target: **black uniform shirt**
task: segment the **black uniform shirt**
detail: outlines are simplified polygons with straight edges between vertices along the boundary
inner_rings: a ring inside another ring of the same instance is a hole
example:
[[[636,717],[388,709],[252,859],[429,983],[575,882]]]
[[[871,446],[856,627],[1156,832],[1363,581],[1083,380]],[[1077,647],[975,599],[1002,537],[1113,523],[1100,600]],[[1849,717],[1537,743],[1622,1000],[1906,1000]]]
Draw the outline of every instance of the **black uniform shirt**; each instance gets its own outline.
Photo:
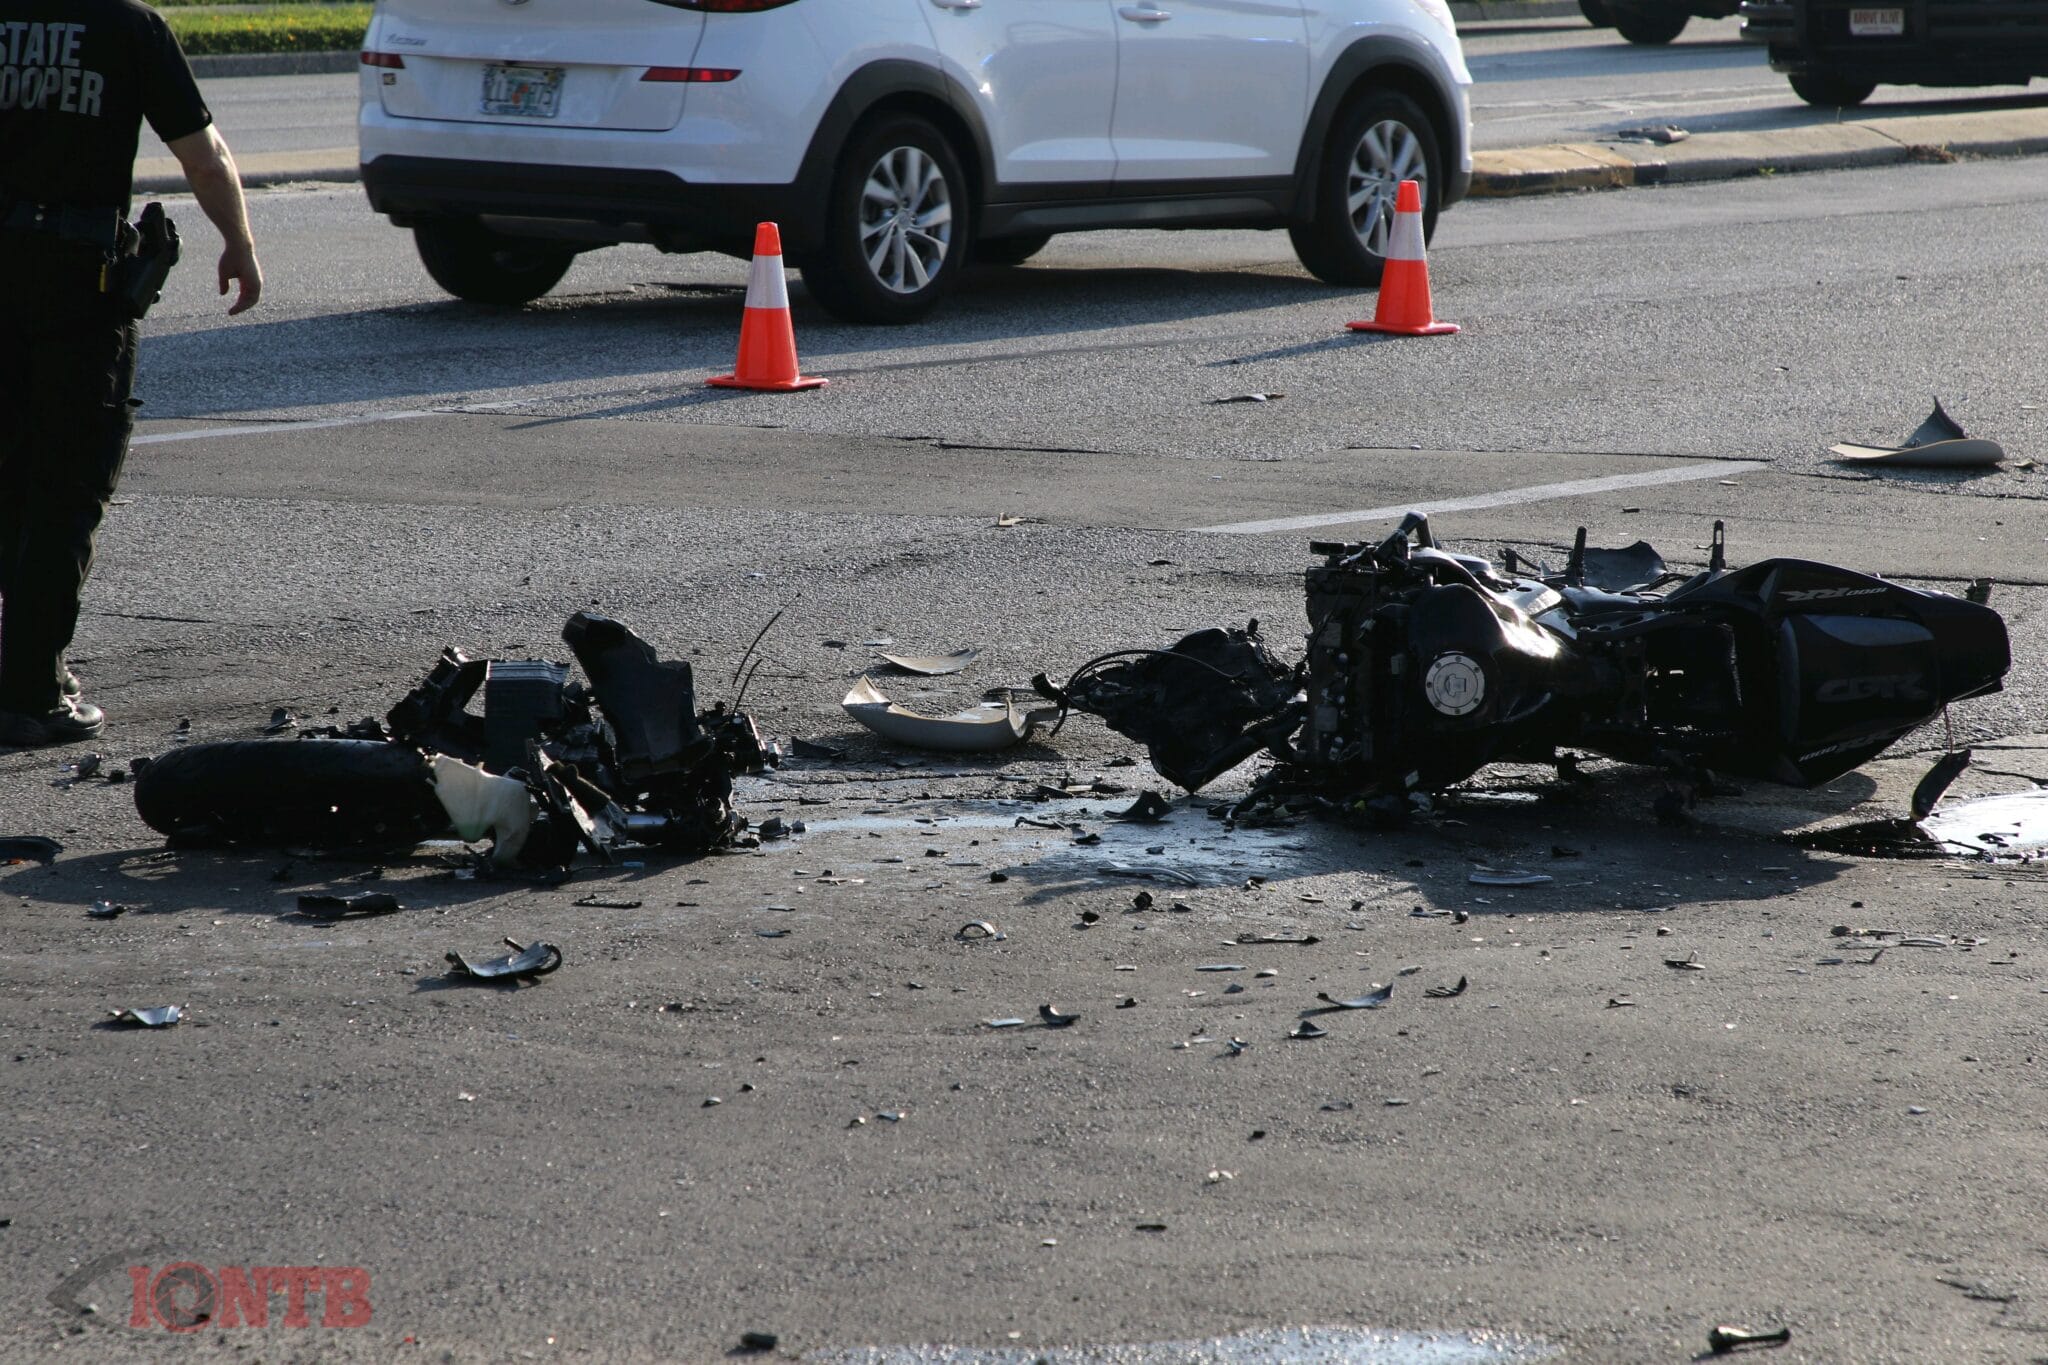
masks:
[[[128,209],[141,119],[166,142],[199,131],[213,122],[182,51],[160,15],[138,0],[0,0],[0,198],[76,207]]]

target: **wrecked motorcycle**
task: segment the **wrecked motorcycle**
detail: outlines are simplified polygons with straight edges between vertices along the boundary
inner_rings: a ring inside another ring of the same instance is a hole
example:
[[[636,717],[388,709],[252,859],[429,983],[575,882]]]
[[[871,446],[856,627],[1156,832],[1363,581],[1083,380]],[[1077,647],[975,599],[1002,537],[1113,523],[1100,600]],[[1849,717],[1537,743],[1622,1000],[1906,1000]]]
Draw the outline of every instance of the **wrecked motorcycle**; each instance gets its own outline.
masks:
[[[1826,563],[1780,558],[1729,570],[1723,523],[1715,522],[1709,567],[1692,577],[1669,572],[1655,550],[1640,541],[1624,550],[1588,549],[1582,527],[1562,573],[1547,574],[1506,551],[1503,565],[1437,547],[1425,516],[1412,512],[1383,543],[1312,543],[1322,562],[1307,570],[1308,657],[1290,666],[1272,656],[1256,629],[1197,631],[1165,651],[1127,650],[1085,663],[1063,687],[1038,678],[1040,692],[1146,745],[1160,774],[1192,792],[1263,749],[1278,762],[1260,786],[1332,795],[1395,816],[1413,795],[1454,785],[1493,761],[1559,762],[1561,750],[1580,749],[1616,759],[1811,787],[1864,763],[1955,701],[1999,691],[2011,657],[2003,618],[1980,602],[1909,588]]]
[[[561,866],[582,847],[604,860],[615,843],[647,844],[689,854],[732,844],[748,826],[732,807],[733,777],[765,768],[775,757],[746,714],[722,704],[698,711],[691,665],[659,659],[656,650],[621,622],[579,611],[562,632],[589,682],[571,681],[567,665],[546,661],[473,659],[453,647],[383,721],[367,720],[329,737],[202,744],[170,751],[138,773],[136,805],[145,822],[177,843],[387,847],[436,838],[493,839],[493,861]]]

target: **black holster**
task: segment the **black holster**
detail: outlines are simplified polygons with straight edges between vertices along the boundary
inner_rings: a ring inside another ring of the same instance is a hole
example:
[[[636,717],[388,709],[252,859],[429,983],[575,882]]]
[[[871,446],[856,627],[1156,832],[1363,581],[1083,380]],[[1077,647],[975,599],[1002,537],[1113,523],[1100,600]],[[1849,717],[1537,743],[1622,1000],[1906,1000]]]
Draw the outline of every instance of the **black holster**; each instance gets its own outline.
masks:
[[[119,315],[140,320],[157,300],[170,271],[180,258],[180,238],[175,225],[158,202],[147,203],[135,224],[122,223],[116,259],[109,270],[106,291]]]

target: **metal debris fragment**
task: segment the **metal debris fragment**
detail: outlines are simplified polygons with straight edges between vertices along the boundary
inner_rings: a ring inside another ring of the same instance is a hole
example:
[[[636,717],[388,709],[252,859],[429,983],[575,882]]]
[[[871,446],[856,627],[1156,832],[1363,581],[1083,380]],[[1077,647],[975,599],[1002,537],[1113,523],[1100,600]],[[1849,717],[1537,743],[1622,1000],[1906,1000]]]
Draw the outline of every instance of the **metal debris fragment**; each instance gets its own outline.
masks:
[[[1792,1334],[1789,1328],[1761,1331],[1726,1325],[1716,1325],[1708,1335],[1709,1350],[1715,1354],[1727,1354],[1740,1348],[1754,1346],[1777,1346],[1789,1343]]]
[[[307,917],[332,921],[347,918],[369,918],[398,912],[402,907],[395,895],[379,892],[346,896],[329,894],[301,894],[297,901],[297,913]]]
[[[1147,790],[1138,796],[1131,806],[1123,810],[1110,812],[1110,818],[1121,820],[1148,823],[1156,823],[1165,819],[1171,813],[1171,805],[1167,799],[1155,791]]]
[[[1461,996],[1468,989],[1468,978],[1462,975],[1454,985],[1446,987],[1442,986],[1427,987],[1423,992],[1424,997],[1446,999]]]
[[[1524,871],[1481,867],[1469,874],[1468,880],[1470,884],[1498,887],[1532,887],[1551,883],[1555,879],[1548,875]]]
[[[538,941],[528,947],[508,937],[502,942],[514,950],[512,954],[501,958],[472,961],[457,951],[450,951],[444,956],[452,969],[449,973],[450,977],[488,980],[532,978],[551,973],[562,965],[563,958],[560,948],[550,943]]]
[[[1349,999],[1338,999],[1324,992],[1318,992],[1316,998],[1335,1010],[1359,1010],[1376,1009],[1385,1005],[1391,998],[1393,988],[1391,984],[1365,995]]]
[[[179,1022],[183,1016],[183,1009],[178,1004],[159,1007],[113,1009],[110,1013],[113,1023],[156,1029],[168,1027]]]

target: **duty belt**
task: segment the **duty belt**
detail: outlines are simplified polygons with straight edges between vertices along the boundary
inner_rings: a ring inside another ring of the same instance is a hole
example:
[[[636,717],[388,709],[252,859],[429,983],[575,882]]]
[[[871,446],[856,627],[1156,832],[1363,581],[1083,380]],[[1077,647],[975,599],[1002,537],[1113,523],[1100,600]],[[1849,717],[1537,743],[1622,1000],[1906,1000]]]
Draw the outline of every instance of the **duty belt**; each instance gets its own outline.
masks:
[[[113,208],[87,208],[59,205],[47,205],[0,197],[0,231],[7,231],[42,234],[111,251],[115,248],[123,215]]]

